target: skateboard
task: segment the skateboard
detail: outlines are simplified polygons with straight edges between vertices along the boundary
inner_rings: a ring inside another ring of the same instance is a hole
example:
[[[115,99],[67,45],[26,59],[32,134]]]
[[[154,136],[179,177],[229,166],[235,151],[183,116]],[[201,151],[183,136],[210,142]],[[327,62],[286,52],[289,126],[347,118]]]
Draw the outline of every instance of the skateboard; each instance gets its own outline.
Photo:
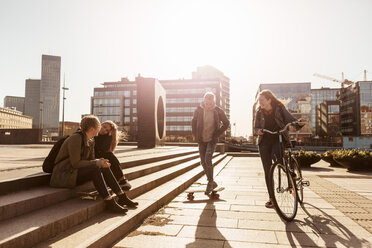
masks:
[[[209,196],[210,199],[219,199],[219,193],[216,193],[226,189],[223,187],[217,187],[217,188],[211,191],[210,193],[206,194],[205,189],[201,189],[189,190],[186,191],[187,195],[187,199],[191,201],[194,200],[194,193],[204,192],[205,194]]]
[[[96,190],[93,190],[89,191],[80,191],[76,193],[79,195],[80,199],[85,200],[97,200],[97,199],[99,196],[99,192]],[[123,191],[127,191],[129,190],[125,187],[123,187],[120,185]],[[110,194],[113,194],[112,190],[109,188],[107,188]]]
[[[80,199],[85,200],[98,200],[96,199],[100,196],[99,195],[98,191],[94,190],[92,191],[85,191],[77,192],[78,196],[79,194]]]

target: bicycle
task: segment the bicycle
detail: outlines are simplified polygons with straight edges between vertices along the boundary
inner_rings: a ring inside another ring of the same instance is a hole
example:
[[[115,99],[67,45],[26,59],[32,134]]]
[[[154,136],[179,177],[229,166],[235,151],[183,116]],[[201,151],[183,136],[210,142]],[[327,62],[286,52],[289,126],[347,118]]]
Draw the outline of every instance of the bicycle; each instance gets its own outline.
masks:
[[[298,203],[302,204],[303,200],[303,188],[310,185],[309,181],[304,181],[302,175],[301,169],[295,157],[292,153],[291,147],[287,148],[288,154],[285,154],[285,147],[283,141],[283,133],[287,130],[289,126],[297,124],[299,122],[290,122],[282,130],[276,131],[272,131],[264,129],[261,131],[274,135],[278,135],[279,139],[280,153],[280,157],[276,159],[276,160],[270,169],[269,176],[269,194],[275,209],[279,216],[286,221],[292,221],[295,217],[297,213]],[[291,146],[295,144],[291,141]]]

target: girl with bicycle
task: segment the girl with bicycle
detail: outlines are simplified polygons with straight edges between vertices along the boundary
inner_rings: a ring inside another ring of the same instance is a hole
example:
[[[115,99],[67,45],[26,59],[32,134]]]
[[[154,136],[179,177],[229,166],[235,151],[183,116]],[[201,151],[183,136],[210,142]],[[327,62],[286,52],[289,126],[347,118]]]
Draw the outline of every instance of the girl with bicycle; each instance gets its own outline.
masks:
[[[280,157],[280,152],[279,141],[277,135],[272,135],[268,133],[264,133],[261,129],[266,129],[272,131],[277,131],[282,129],[287,124],[296,121],[296,120],[288,111],[280,100],[276,98],[274,94],[269,90],[262,90],[259,94],[257,99],[259,106],[256,112],[254,127],[255,133],[258,137],[258,141],[259,151],[264,171],[266,185],[269,193],[269,174],[272,163],[272,161]],[[306,124],[305,120],[301,119],[295,127],[298,131],[302,126]],[[283,133],[285,143],[289,145],[289,136],[288,131]],[[271,199],[264,205],[268,208],[273,208],[273,203]]]

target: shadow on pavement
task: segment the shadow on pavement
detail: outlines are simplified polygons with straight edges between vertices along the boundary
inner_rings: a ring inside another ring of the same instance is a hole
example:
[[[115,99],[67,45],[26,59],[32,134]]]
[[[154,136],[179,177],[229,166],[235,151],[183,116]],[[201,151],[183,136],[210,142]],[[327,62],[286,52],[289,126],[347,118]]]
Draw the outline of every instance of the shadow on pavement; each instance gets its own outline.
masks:
[[[201,214],[200,213],[200,218],[197,225],[195,233],[195,241],[186,245],[185,247],[188,248],[193,248],[202,247],[202,244],[206,245],[204,244],[206,243],[201,243],[202,239],[206,238],[210,240],[215,240],[224,241],[224,245],[223,243],[221,247],[231,247],[226,239],[221,233],[218,229],[216,224],[217,216],[216,209],[214,203],[217,200],[200,200],[197,202],[205,202],[207,203],[204,208]],[[213,215],[209,218],[211,218],[209,223],[208,221],[208,225],[205,224],[205,218],[203,221],[203,219],[210,210],[213,210]],[[196,201],[192,201],[195,202],[196,204]]]
[[[289,243],[293,247],[299,247],[296,245],[307,246],[314,246],[337,247],[341,244],[342,247],[356,248],[365,247],[372,247],[368,241],[362,238],[357,238],[358,233],[354,233],[351,231],[344,225],[322,210],[313,205],[308,203],[303,203],[302,208],[307,215],[302,222],[302,220],[296,220],[286,223],[286,232]],[[304,232],[304,229],[311,229],[312,232]]]
[[[321,167],[301,167],[301,170],[306,171],[313,171],[326,172],[324,171],[328,172],[333,171],[333,169]]]

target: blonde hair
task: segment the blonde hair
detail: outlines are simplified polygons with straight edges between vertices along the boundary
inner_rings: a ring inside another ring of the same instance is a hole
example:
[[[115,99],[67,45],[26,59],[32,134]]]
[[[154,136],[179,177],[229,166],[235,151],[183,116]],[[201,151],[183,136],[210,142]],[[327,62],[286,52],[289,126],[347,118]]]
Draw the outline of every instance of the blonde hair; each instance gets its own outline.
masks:
[[[99,124],[100,126],[100,122],[99,120],[96,116],[92,115],[88,115],[83,117],[80,123],[80,127],[82,131],[86,133],[90,128],[98,128]]]
[[[216,97],[214,93],[209,91],[210,92],[206,92],[203,97],[203,99],[205,99],[209,97],[213,97],[214,102]]]
[[[110,126],[111,130],[112,141],[110,147],[110,151],[113,152],[115,150],[118,143],[118,128],[116,124],[112,121],[108,120],[104,122],[103,121],[102,125],[104,124],[108,124]]]

